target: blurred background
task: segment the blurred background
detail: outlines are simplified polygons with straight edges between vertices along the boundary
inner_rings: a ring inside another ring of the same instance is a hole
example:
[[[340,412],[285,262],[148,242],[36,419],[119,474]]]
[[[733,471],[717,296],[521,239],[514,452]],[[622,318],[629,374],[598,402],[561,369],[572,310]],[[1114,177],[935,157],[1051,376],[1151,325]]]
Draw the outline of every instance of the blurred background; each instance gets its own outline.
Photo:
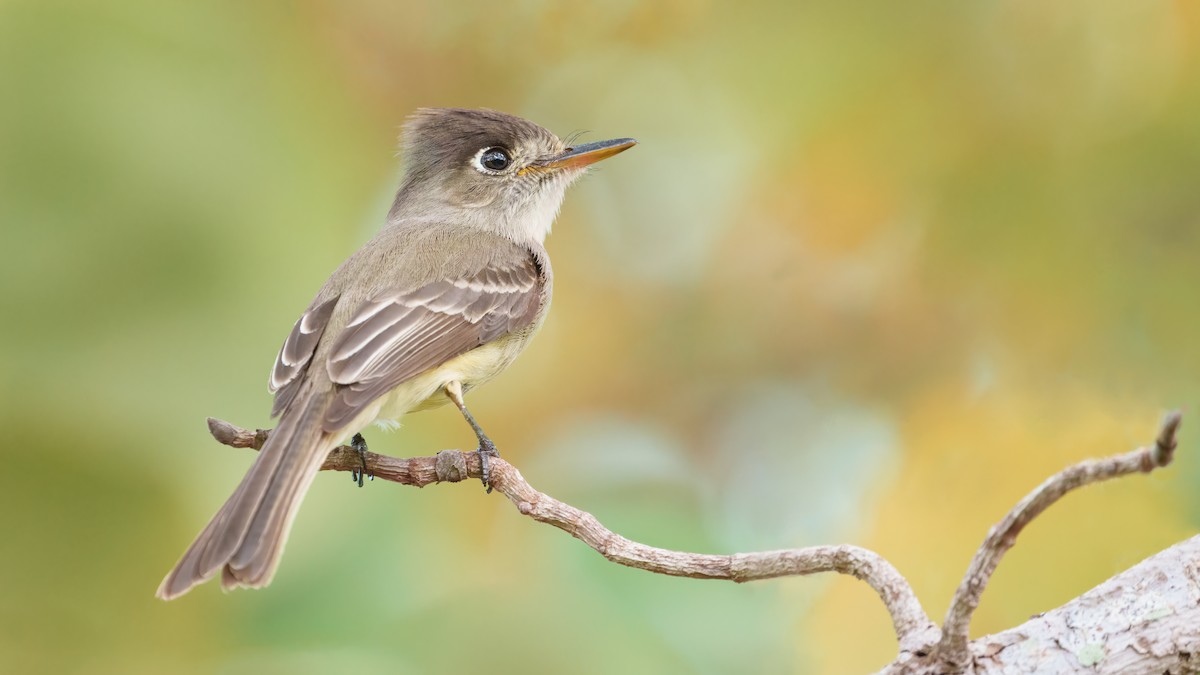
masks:
[[[976,636],[1016,625],[1195,532],[1200,520],[1200,410],[1200,6],[1182,0],[967,3],[738,2],[586,3],[207,2],[0,0],[0,349],[0,418],[8,443],[0,487],[0,671],[13,673],[634,672],[862,673],[888,663],[896,648],[887,614],[866,585],[833,575],[736,585],[666,578],[615,566],[561,532],[530,522],[476,484],[412,489],[376,482],[359,491],[346,474],[321,474],[304,505],[275,583],[266,591],[223,594],[211,583],[168,605],[152,597],[159,581],[254,459],[208,438],[205,416],[268,427],[267,372],[287,331],[332,269],[379,228],[399,178],[395,134],[418,106],[490,107],[526,116],[559,133],[642,141],[573,187],[548,246],[557,272],[554,310],[531,350],[506,374],[472,396],[473,412],[535,487],[593,513],[614,530],[648,544],[717,554],[848,541],[875,549],[899,566],[937,620],[988,527],[1033,486],[1067,463],[1148,443],[1164,409],[1184,407],[1180,460],[1171,470],[1086,489],[1037,519],[999,569],[973,625]],[[453,408],[412,416],[398,433],[368,432],[371,449],[402,456],[473,447],[473,436]]]

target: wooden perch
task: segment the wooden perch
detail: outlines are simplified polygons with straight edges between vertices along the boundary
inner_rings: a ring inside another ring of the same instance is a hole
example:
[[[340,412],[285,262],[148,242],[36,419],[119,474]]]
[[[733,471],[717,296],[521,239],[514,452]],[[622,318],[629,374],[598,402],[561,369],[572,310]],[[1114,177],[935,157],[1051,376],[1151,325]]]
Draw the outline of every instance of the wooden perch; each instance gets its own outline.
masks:
[[[1017,504],[990,532],[978,551],[954,597],[942,628],[938,628],[928,617],[907,580],[881,555],[853,545],[836,545],[725,555],[689,553],[657,548],[629,540],[605,528],[594,516],[533,489],[514,466],[498,458],[490,461],[491,487],[507,496],[521,514],[566,531],[615,563],[666,575],[740,582],[832,571],[853,576],[871,585],[889,612],[899,644],[899,657],[881,672],[897,674],[1024,672],[1055,673],[1186,673],[1200,669],[1200,536],[1194,537],[1135,566],[1071,602],[1008,631],[969,641],[970,620],[981,596],[1005,552],[1012,547],[1020,531],[1049,506],[1073,490],[1102,480],[1163,467],[1172,461],[1181,415],[1176,411],[1165,416],[1155,444],[1109,458],[1083,461],[1049,478]],[[402,459],[366,452],[366,472],[381,479],[418,487],[441,482],[458,482],[482,475],[477,453],[447,450],[431,456]],[[234,447],[260,449],[270,432],[246,430],[210,417],[209,430],[218,441]],[[322,469],[358,472],[365,459],[347,445],[332,450]]]
[[[943,635],[937,647],[937,655],[948,664],[965,665],[969,659],[968,643],[970,620],[989,581],[1004,554],[1013,546],[1019,533],[1037,516],[1069,492],[1093,483],[1138,472],[1148,472],[1167,465],[1172,461],[1176,444],[1176,434],[1181,422],[1181,413],[1176,411],[1165,416],[1154,445],[1110,458],[1080,462],[1050,477],[1025,497],[994,527],[976,553],[952,600],[942,630]]]

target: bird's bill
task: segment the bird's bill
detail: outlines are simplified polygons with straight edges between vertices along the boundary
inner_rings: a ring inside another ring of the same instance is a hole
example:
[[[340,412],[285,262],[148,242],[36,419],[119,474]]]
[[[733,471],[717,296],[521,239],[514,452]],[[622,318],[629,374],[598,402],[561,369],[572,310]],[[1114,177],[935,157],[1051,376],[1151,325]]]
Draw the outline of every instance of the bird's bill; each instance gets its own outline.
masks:
[[[540,168],[555,169],[582,168],[622,152],[627,149],[636,145],[637,140],[629,138],[622,138],[584,144],[568,148],[562,153],[539,164]]]

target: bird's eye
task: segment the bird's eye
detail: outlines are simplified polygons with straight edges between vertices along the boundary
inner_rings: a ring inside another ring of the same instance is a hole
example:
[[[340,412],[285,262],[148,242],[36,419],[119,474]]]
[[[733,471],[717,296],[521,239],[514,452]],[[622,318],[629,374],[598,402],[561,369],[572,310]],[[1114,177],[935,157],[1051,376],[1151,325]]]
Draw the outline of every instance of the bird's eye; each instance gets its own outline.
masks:
[[[511,159],[508,153],[505,149],[498,147],[491,147],[483,150],[480,154],[478,160],[479,166],[490,172],[499,172],[508,168],[511,163]]]

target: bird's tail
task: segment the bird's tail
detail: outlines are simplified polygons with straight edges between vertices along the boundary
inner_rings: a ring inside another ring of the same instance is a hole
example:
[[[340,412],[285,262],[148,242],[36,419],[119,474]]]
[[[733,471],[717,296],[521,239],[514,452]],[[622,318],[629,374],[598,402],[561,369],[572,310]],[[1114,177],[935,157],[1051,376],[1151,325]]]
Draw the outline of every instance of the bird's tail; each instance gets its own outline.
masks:
[[[270,582],[282,553],[292,523],[304,495],[335,441],[322,427],[329,394],[318,393],[290,407],[266,441],[254,463],[236,490],[166,576],[157,591],[156,596],[167,601],[179,596],[222,571],[222,588],[262,587]]]

